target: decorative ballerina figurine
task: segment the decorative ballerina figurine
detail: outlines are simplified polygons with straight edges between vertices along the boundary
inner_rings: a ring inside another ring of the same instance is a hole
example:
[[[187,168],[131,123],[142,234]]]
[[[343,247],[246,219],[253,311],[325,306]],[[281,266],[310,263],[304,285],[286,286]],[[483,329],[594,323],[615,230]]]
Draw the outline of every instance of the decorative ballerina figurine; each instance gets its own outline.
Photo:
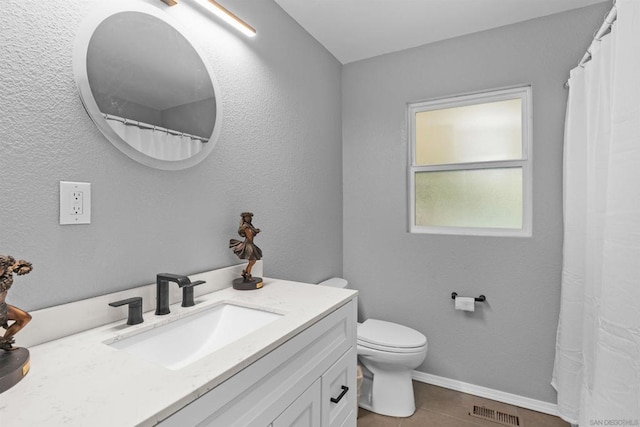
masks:
[[[13,273],[19,275],[25,275],[32,271],[32,263],[22,260],[17,261],[11,256],[6,256],[0,255],[0,325],[6,330],[3,337],[0,338],[0,349],[7,351],[16,350],[12,345],[14,342],[14,335],[24,327],[32,318],[30,314],[16,307],[6,303],[7,294],[13,283]],[[14,321],[10,326],[7,321]]]
[[[235,279],[232,286],[236,289],[246,290],[253,289],[257,289],[263,287],[262,278],[252,276],[251,271],[256,261],[262,259],[262,250],[253,243],[254,238],[261,230],[253,226],[252,221],[253,213],[249,212],[243,212],[238,230],[238,234],[246,240],[242,241],[234,239],[230,239],[229,246],[239,258],[248,260],[248,265],[242,272],[242,279]]]

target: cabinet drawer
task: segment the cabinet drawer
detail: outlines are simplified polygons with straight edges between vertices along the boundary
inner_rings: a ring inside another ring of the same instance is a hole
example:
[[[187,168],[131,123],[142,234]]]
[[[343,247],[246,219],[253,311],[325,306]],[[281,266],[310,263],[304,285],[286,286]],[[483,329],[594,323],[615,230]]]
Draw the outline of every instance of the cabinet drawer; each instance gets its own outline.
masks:
[[[356,399],[357,395],[356,367],[357,351],[353,347],[348,351],[322,375],[322,410],[323,426],[336,427],[346,426],[345,421],[356,411],[357,405]]]

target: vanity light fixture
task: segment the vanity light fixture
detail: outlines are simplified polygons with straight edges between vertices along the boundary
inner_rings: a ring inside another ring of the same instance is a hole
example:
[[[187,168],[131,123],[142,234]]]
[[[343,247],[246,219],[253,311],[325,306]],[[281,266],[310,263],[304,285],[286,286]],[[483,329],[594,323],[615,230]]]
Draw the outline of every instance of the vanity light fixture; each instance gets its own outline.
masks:
[[[230,11],[214,0],[194,0],[195,2],[200,4],[212,13],[232,26],[244,34],[249,37],[254,37],[256,34],[256,30]],[[160,0],[171,7],[178,3],[178,0]]]

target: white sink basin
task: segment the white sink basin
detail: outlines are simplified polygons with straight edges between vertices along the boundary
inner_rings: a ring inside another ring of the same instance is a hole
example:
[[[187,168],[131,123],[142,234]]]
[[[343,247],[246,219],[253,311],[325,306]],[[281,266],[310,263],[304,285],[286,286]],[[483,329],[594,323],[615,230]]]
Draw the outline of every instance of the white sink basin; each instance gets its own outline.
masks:
[[[227,303],[222,303],[205,310],[120,340],[108,344],[112,347],[127,352],[152,362],[173,370],[178,370],[272,322],[281,317],[281,314],[266,311]]]

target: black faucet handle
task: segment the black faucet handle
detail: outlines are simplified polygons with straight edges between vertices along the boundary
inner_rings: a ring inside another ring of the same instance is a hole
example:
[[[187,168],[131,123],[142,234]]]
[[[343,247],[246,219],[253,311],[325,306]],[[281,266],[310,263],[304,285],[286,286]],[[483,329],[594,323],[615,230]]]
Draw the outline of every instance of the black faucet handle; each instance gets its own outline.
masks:
[[[142,297],[132,297],[122,300],[121,300],[114,302],[109,303],[110,306],[115,307],[126,305],[142,306]]]
[[[128,305],[128,316],[127,325],[133,325],[138,324],[143,322],[142,311],[143,304],[142,303],[142,297],[132,297],[127,299],[117,301],[109,303],[109,306],[116,307]]]
[[[183,298],[181,306],[186,307],[195,306],[194,297],[194,293],[193,288],[198,285],[202,284],[207,282],[202,280],[198,280],[190,283],[191,284],[186,285],[182,288],[183,292]]]

